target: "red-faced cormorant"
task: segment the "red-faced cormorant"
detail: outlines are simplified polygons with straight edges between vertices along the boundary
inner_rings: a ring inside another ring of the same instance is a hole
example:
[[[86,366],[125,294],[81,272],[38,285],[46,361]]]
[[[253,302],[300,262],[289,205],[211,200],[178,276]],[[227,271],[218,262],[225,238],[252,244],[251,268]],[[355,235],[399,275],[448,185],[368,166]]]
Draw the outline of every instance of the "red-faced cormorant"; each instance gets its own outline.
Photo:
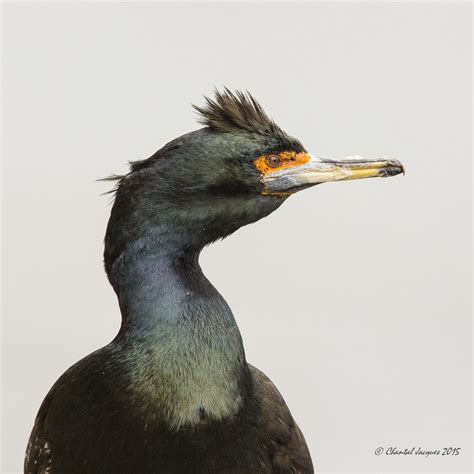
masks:
[[[80,474],[219,473],[313,473],[312,462],[304,438],[279,392],[264,374],[247,363],[239,330],[228,304],[203,274],[198,262],[199,255],[204,246],[270,214],[295,192],[323,182],[395,175],[404,171],[399,161],[333,161],[310,155],[299,141],[287,134],[271,120],[251,95],[225,89],[197,109],[205,127],[175,139],[147,159],[131,163],[129,174],[116,177],[115,200],[106,232],[104,258],[106,274],[117,295],[123,320],[119,333],[110,344],[81,360],[63,374],[48,393],[40,409],[28,444],[25,463],[25,473]]]

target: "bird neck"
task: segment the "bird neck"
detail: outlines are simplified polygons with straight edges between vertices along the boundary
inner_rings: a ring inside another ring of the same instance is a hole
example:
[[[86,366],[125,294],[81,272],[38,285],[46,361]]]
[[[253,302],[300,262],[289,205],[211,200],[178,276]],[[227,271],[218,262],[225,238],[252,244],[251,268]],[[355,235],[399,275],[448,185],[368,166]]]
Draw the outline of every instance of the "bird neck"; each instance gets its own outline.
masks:
[[[114,266],[111,281],[117,293],[123,320],[117,343],[126,349],[127,357],[132,364],[130,386],[142,396],[143,407],[161,405],[161,417],[173,428],[201,423],[207,420],[219,420],[238,414],[248,379],[248,370],[240,333],[230,309],[224,299],[203,274],[198,261],[200,249],[184,250],[162,240],[155,235],[128,245]]]

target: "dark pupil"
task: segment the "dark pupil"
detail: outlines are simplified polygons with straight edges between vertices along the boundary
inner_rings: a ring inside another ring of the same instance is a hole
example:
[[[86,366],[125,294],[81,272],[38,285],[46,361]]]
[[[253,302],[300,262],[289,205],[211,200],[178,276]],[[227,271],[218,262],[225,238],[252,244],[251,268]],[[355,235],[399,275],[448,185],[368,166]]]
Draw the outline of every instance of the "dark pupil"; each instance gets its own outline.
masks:
[[[277,167],[280,165],[281,161],[279,157],[274,155],[270,155],[272,156],[269,156],[267,161],[270,167]]]

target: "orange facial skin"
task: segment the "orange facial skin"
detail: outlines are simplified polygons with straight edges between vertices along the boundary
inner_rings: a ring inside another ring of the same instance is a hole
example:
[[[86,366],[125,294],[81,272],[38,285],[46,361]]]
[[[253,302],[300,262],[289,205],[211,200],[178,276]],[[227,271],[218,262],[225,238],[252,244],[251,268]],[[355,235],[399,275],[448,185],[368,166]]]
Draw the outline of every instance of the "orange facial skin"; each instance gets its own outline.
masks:
[[[306,164],[311,160],[311,155],[305,152],[283,151],[283,152],[259,156],[254,162],[257,169],[264,175],[282,170],[299,166]],[[272,167],[267,163],[267,156],[277,155],[281,159],[281,164],[277,167]],[[265,195],[287,196],[293,194],[290,192],[269,192],[265,190],[261,193]]]
[[[305,152],[283,151],[283,152],[272,154],[259,156],[255,161],[255,166],[264,174],[282,170],[283,169],[290,168],[298,166],[305,164],[309,162],[311,158],[310,154]],[[267,157],[271,155],[275,155],[280,157],[281,161],[280,166],[276,167],[271,167],[267,162]]]

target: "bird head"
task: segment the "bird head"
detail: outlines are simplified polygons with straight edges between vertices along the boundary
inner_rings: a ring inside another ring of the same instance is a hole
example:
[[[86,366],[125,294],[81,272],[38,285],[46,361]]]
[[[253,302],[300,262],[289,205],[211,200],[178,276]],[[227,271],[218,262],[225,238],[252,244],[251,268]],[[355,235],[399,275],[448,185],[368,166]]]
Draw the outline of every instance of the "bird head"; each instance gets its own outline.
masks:
[[[205,128],[184,135],[170,142],[148,159],[131,163],[128,175],[112,178],[119,179],[115,192],[115,201],[106,235],[105,264],[108,272],[114,261],[130,242],[142,241],[145,246],[151,245],[150,240],[159,246],[167,246],[171,249],[199,249],[211,242],[228,235],[244,225],[257,221],[274,211],[290,196],[299,191],[324,182],[391,176],[404,172],[402,165],[396,160],[362,160],[338,161],[323,159],[309,153],[299,140],[288,135],[268,116],[260,105],[249,93],[234,92],[224,88],[223,92],[216,91],[214,98],[206,98],[205,106],[194,106]]]

